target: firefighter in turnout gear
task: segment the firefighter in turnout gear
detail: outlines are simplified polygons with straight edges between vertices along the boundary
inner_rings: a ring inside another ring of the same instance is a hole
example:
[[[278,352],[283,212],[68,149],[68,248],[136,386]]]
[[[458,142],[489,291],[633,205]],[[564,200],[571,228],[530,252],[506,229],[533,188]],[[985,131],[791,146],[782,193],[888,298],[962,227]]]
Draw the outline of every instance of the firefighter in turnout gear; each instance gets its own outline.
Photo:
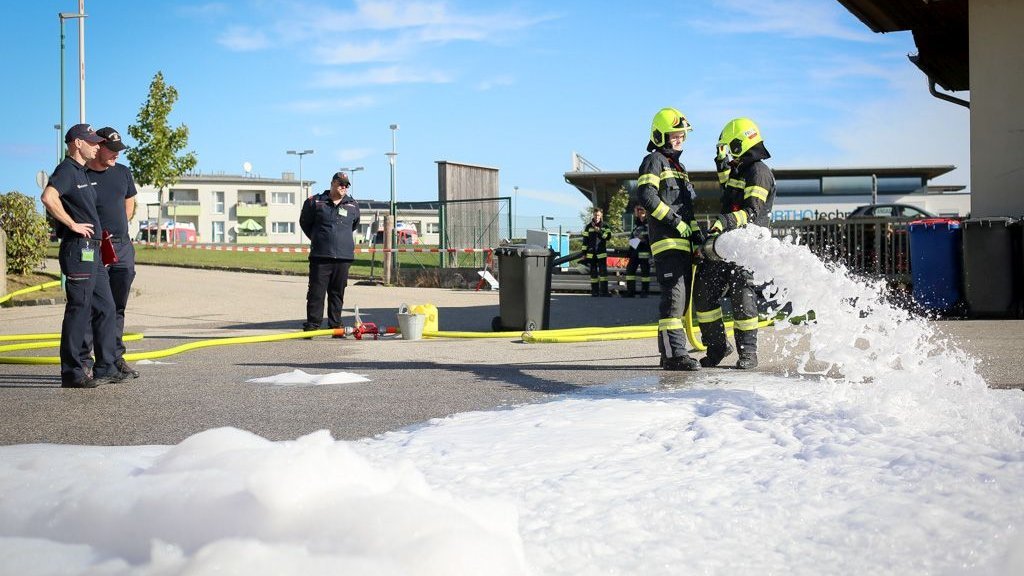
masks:
[[[767,228],[776,192],[775,179],[771,170],[764,162],[770,155],[764,144],[760,130],[754,122],[746,118],[739,118],[731,121],[723,128],[717,145],[715,163],[721,190],[721,213],[708,232],[712,236],[753,223]],[[707,349],[706,356],[699,362],[706,367],[716,366],[733,351],[727,340],[723,322],[722,300],[728,296],[732,307],[734,335],[739,357],[736,366],[741,369],[751,369],[757,367],[757,328],[758,320],[757,291],[750,272],[735,264],[707,257],[703,259],[698,271],[694,299],[703,342]],[[698,256],[704,255],[703,250],[697,250]]]
[[[635,202],[644,208],[649,215],[648,228],[650,243],[660,289],[658,343],[662,368],[669,370],[699,370],[699,363],[690,356],[682,318],[687,311],[688,293],[691,287],[691,241],[697,246],[703,239],[703,234],[697,226],[693,211],[693,198],[695,194],[687,172],[679,160],[687,133],[692,127],[683,114],[675,108],[662,108],[653,118],[647,150],[649,154],[644,158],[639,169]]]
[[[629,260],[626,271],[625,278],[627,290],[623,297],[634,297],[636,293],[637,270],[640,270],[641,297],[645,298],[649,295],[650,281],[650,264],[651,252],[647,221],[647,211],[640,205],[635,205],[634,210],[635,222],[630,236],[628,256]]]
[[[611,231],[603,222],[603,210],[595,207],[592,219],[584,229],[585,240],[590,269],[591,296],[609,296],[607,270],[607,243],[611,236]]]

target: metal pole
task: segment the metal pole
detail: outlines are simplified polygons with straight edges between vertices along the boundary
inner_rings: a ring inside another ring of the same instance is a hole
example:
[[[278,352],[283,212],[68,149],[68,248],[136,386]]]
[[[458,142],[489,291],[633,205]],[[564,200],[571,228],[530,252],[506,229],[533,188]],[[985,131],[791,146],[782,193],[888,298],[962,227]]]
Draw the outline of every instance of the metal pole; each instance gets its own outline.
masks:
[[[78,25],[79,23],[79,61],[80,101],[80,123],[86,123],[86,97],[85,54],[85,17],[84,0],[79,0]]]
[[[512,205],[511,210],[511,227],[510,238],[515,238],[515,219],[515,211],[517,204],[518,186],[514,186],[514,193]]]
[[[876,174],[872,174],[871,202],[872,206],[873,205],[877,204],[878,180]]]
[[[63,14],[58,14],[60,25],[60,121],[59,128],[60,136],[63,136],[65,123],[64,118],[64,100],[65,96],[64,91],[64,60],[65,44],[64,21]],[[58,153],[58,164],[62,159],[64,154]]]
[[[57,161],[58,165],[62,160],[63,158],[62,135],[62,128],[60,124],[55,124],[54,128],[57,134],[56,143],[57,157]]]
[[[396,132],[399,128],[399,124],[392,124],[388,127],[392,130],[392,148],[391,152],[386,154],[389,158],[390,170],[390,211],[392,228],[391,229],[391,248],[396,247],[396,226],[397,222],[396,199],[396,161],[397,157],[396,144]],[[391,260],[392,268],[397,268],[397,252]]]
[[[84,20],[87,16],[84,12],[84,5],[80,5],[81,13],[71,13],[59,12],[58,17],[60,24],[60,76],[59,80],[60,92],[60,131],[62,136],[65,129],[65,40],[66,37],[64,21],[67,19],[78,19],[80,24],[80,78],[83,83],[80,93],[81,101],[80,109],[81,113],[81,118],[80,122],[84,123],[84,24]],[[58,163],[63,157],[63,153],[58,154]]]

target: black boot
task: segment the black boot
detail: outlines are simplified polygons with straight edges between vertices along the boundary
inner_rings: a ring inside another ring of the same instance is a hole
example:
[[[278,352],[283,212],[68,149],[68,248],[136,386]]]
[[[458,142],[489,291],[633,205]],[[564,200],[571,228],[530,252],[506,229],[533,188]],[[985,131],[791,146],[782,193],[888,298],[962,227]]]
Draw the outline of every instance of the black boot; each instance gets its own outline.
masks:
[[[735,334],[739,357],[736,367],[740,369],[749,370],[757,367],[758,363],[757,356],[757,330],[745,331],[737,330]]]
[[[627,285],[627,291],[624,293],[619,294],[625,298],[635,298],[635,286],[632,282]]]
[[[598,283],[596,282],[592,282],[591,285],[591,296],[594,297],[598,297],[599,295],[599,290]]]
[[[605,297],[610,297],[611,295],[609,292],[608,281],[600,281],[600,296]]]
[[[641,290],[640,297],[643,298],[647,298],[650,293],[650,282],[642,282],[641,286]]]
[[[724,347],[708,347],[705,357],[700,359],[700,365],[704,367],[714,367],[719,365],[724,358],[732,354],[734,350],[730,344],[726,343]]]
[[[758,362],[756,353],[750,352],[742,352],[740,355],[736,365],[737,369],[750,370],[755,368],[758,366]]]
[[[665,370],[674,371],[698,371],[700,368],[698,361],[687,355],[665,358],[662,366]]]

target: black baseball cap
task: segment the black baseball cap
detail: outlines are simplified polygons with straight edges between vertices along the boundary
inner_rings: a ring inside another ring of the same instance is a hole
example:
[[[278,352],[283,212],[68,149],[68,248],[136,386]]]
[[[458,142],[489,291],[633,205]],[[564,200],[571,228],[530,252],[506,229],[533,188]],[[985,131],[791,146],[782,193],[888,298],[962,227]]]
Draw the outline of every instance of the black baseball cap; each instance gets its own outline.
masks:
[[[349,177],[345,172],[339,171],[334,174],[332,178],[332,182],[336,181],[347,186],[351,185]]]
[[[112,151],[123,151],[128,147],[123,144],[120,134],[113,127],[105,127],[96,131],[96,134],[104,139],[102,145]]]
[[[99,143],[104,141],[103,137],[99,135],[92,129],[91,125],[82,123],[84,124],[77,124],[68,129],[65,136],[65,143],[69,143],[75,139],[79,139],[94,143]]]

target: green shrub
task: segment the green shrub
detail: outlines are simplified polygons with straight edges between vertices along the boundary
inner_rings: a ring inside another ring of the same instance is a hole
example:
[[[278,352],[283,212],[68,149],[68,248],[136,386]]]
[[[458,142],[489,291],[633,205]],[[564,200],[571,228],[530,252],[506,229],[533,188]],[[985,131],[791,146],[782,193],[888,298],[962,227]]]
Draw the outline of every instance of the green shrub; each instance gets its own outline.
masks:
[[[27,274],[41,267],[46,254],[49,234],[49,229],[45,217],[36,210],[34,199],[15,191],[0,195],[0,227],[6,232],[7,238],[6,246],[8,273],[23,275]]]

